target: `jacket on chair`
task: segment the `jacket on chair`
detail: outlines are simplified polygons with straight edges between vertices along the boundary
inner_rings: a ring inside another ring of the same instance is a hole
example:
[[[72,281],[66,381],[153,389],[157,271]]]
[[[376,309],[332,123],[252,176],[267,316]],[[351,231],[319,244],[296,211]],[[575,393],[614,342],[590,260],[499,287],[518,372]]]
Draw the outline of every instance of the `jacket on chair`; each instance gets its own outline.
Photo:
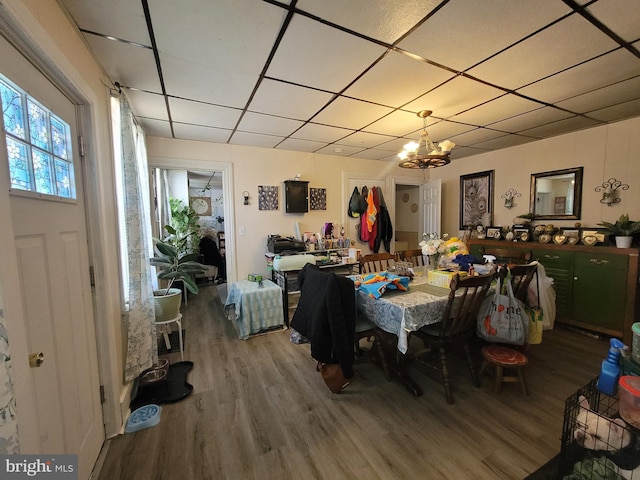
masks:
[[[301,293],[299,302],[290,326],[307,338],[311,345],[311,356],[316,360],[323,363],[339,363],[346,378],[353,378],[353,370],[356,312],[354,283],[349,279],[332,273],[322,271],[314,265],[308,264],[298,273],[298,282]]]

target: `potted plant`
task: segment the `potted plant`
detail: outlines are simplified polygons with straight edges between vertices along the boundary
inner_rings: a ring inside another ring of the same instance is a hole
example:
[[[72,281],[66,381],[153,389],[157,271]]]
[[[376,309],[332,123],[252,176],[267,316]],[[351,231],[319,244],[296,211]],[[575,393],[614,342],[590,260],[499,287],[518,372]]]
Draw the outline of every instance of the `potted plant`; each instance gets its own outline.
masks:
[[[150,265],[158,267],[157,278],[168,282],[166,288],[159,289],[154,291],[154,298],[156,317],[156,321],[165,321],[177,317],[180,309],[182,290],[172,287],[175,281],[181,281],[187,290],[194,294],[198,294],[199,289],[195,281],[194,274],[206,271],[206,267],[196,261],[198,257],[198,253],[185,253],[184,251],[189,237],[176,237],[174,228],[165,225],[165,230],[170,234],[164,240],[155,239],[155,249],[156,255],[150,259]]]
[[[628,214],[623,214],[613,223],[603,221],[597,225],[604,227],[604,233],[615,236],[616,246],[619,248],[629,248],[634,234],[640,232],[640,222],[630,220]]]

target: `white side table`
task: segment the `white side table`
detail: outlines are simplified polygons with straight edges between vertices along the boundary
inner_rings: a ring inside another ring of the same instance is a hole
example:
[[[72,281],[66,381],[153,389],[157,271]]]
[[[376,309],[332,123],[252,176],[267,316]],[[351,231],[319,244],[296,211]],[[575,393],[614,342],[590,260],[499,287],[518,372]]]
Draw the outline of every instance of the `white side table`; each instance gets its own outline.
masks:
[[[175,322],[178,327],[179,343],[181,358],[182,361],[184,361],[184,354],[183,343],[182,328],[181,323],[182,315],[180,312],[175,318],[164,321],[156,321],[155,325],[161,327],[165,343],[167,350],[170,350],[171,344],[168,334],[171,328],[170,324]]]

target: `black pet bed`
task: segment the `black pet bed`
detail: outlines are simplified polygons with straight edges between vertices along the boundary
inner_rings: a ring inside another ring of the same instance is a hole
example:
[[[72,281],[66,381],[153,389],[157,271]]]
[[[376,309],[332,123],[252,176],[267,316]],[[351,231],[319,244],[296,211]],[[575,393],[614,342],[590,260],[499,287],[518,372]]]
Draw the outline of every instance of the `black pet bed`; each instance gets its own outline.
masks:
[[[193,367],[193,362],[189,361],[183,361],[169,365],[167,378],[158,382],[144,384],[139,380],[146,371],[136,380],[129,409],[133,411],[145,405],[152,404],[174,403],[183,399],[190,395],[193,390],[193,386],[187,383],[187,374]]]

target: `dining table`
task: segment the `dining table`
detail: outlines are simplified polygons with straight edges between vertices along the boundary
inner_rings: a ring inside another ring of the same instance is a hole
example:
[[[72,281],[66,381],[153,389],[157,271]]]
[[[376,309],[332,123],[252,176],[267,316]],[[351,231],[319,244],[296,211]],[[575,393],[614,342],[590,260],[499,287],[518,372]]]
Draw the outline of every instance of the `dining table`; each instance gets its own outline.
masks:
[[[389,380],[393,377],[398,378],[415,397],[423,394],[422,389],[411,377],[407,371],[408,362],[407,353],[411,332],[415,331],[426,325],[439,322],[445,310],[448,300],[450,289],[432,285],[427,282],[427,273],[428,267],[422,270],[416,268],[416,274],[410,281],[407,291],[387,289],[378,299],[362,290],[356,290],[356,304],[359,311],[378,327],[376,331],[376,339],[382,352],[382,366]],[[349,277],[356,282],[363,277],[353,275]]]

